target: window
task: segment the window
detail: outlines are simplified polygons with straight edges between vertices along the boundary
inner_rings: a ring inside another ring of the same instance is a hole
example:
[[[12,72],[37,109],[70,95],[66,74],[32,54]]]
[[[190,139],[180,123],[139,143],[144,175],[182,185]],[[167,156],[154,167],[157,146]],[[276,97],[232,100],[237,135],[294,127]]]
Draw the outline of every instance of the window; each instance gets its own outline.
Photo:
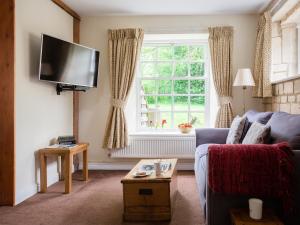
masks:
[[[138,93],[137,106],[137,116],[138,114],[137,127],[138,130],[147,130],[155,128],[159,128],[165,130],[177,129],[179,124],[188,122],[195,118],[197,119],[193,127],[202,127],[207,126],[208,120],[209,98],[208,94],[209,76],[209,69],[208,44],[207,40],[185,38],[167,39],[165,35],[157,35],[156,40],[150,40],[146,38],[142,47],[141,54],[137,84]],[[183,35],[177,35],[181,37],[187,37]]]

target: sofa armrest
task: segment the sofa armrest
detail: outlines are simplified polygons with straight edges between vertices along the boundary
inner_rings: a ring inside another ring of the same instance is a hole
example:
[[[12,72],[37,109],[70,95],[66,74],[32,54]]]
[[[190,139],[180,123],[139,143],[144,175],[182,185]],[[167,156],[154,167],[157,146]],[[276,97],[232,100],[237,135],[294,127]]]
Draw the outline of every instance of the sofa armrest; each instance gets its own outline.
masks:
[[[226,143],[226,139],[229,131],[229,128],[200,128],[202,129],[197,129],[195,130],[196,134],[196,147],[202,144],[212,143],[219,144],[224,144]]]

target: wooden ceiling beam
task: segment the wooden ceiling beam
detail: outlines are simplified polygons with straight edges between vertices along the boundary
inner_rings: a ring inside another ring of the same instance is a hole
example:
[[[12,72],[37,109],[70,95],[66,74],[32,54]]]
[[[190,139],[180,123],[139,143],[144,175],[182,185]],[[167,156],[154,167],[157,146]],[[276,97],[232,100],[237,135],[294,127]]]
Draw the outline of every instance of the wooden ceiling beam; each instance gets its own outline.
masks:
[[[80,21],[81,19],[81,18],[78,13],[77,13],[67,5],[61,0],[52,0],[52,1],[64,10],[74,18]]]

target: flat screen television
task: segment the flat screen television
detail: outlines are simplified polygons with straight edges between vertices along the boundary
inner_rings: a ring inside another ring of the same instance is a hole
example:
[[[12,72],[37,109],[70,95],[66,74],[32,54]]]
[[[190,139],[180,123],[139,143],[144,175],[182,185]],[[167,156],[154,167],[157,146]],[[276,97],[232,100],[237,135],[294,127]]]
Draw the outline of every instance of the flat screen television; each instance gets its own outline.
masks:
[[[53,82],[61,84],[78,86],[87,87],[97,87],[97,83],[99,66],[99,51],[78,44],[72,43],[55,38],[45,34],[42,34],[41,51],[40,58],[39,75],[39,79],[41,80]]]

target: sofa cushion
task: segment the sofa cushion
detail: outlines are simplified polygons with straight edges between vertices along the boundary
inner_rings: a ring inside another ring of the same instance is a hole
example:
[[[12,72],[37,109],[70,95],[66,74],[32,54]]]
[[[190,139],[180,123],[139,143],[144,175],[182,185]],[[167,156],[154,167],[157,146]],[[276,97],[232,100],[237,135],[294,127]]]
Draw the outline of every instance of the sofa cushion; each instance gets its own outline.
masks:
[[[258,112],[254,110],[249,110],[243,115],[247,117],[247,120],[246,120],[242,136],[240,142],[241,144],[253,122],[258,122],[261,124],[267,124],[268,120],[269,121],[273,114],[273,112]]]
[[[249,129],[244,139],[243,140],[242,144],[263,144],[265,141],[270,132],[270,128],[268,125],[264,125],[257,122],[254,122]]]
[[[242,136],[245,123],[246,119],[246,117],[242,117],[236,116],[233,121],[230,128],[229,133],[226,140],[226,144],[236,144],[240,143],[241,136]]]
[[[292,149],[296,149],[299,150],[300,148],[300,114],[296,115],[290,114],[283,112],[275,112],[267,124],[271,127],[270,138],[270,142],[273,143],[277,143],[287,141],[290,145]]]
[[[258,122],[262,124],[267,124],[268,120],[269,121],[273,114],[273,112],[258,112],[254,110],[250,110],[248,111],[243,115],[246,116],[249,122],[250,123],[252,124],[254,122]]]

